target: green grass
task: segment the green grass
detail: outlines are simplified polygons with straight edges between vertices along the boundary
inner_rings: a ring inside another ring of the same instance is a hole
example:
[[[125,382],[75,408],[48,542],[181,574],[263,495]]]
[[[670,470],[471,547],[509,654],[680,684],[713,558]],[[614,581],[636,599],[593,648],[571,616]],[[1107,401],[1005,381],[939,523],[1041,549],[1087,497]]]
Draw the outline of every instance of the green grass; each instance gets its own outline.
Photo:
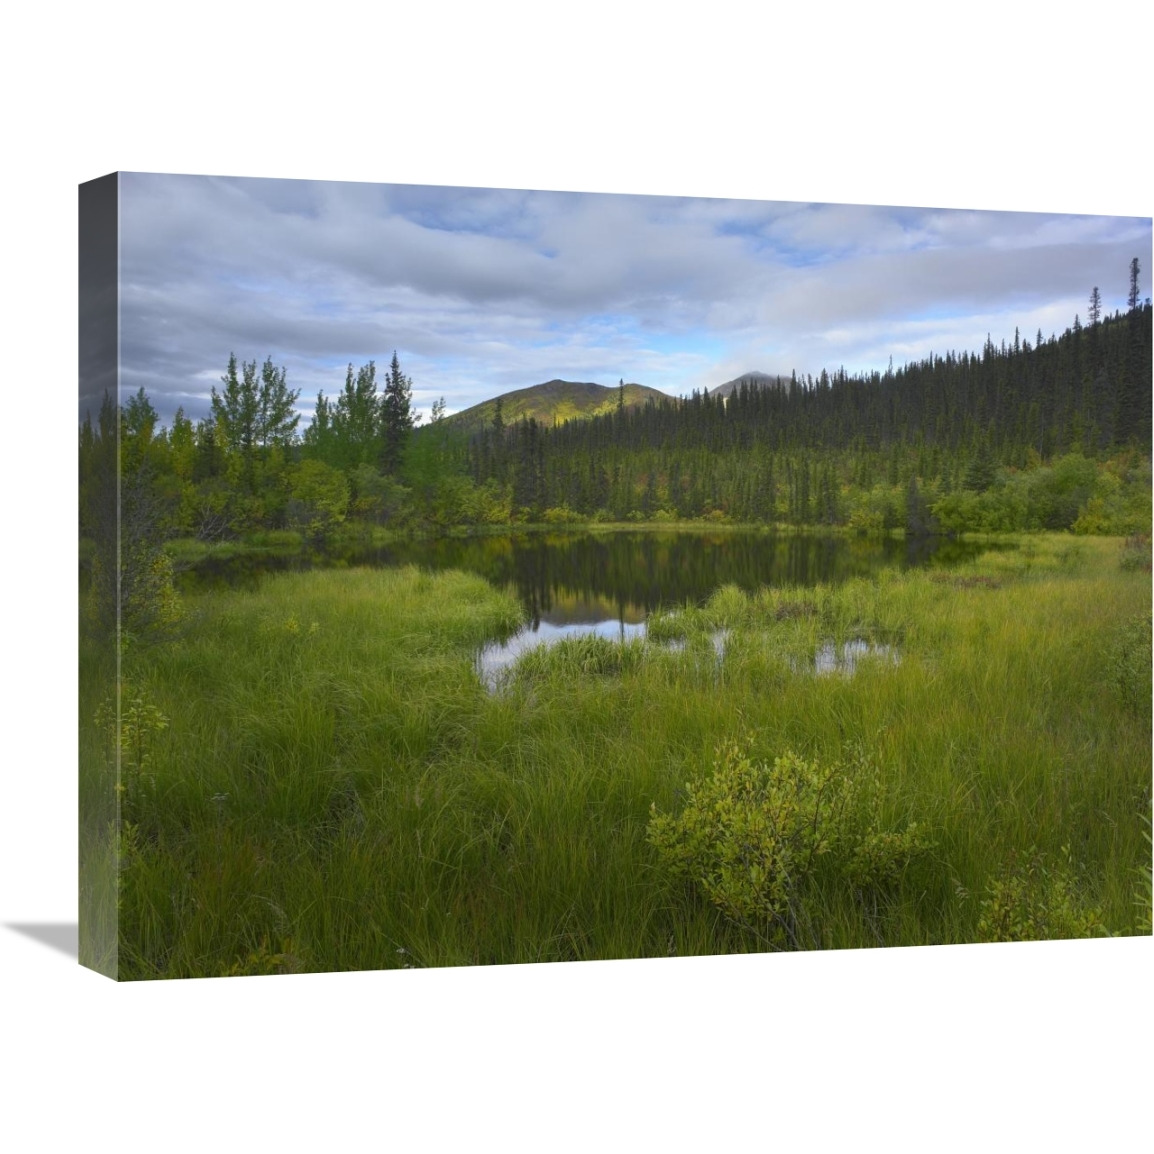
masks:
[[[652,810],[679,813],[688,784],[708,777],[720,745],[734,741],[765,762],[788,751],[829,764],[857,745],[869,751],[882,783],[875,800],[883,829],[917,822],[934,844],[879,898],[831,884],[813,887],[806,913],[811,943],[831,948],[975,941],[994,897],[1028,903],[1023,862],[1038,861],[1061,881],[1063,900],[1098,911],[1106,933],[1132,933],[1142,924],[1134,898],[1149,858],[1150,710],[1133,707],[1134,630],[1149,620],[1150,576],[1119,566],[1119,541],[1032,536],[954,571],[923,570],[809,589],[719,590],[708,604],[653,619],[651,635],[683,645],[583,639],[526,653],[498,694],[487,693],[473,666],[477,646],[518,626],[519,605],[472,575],[401,570],[319,570],[268,577],[258,589],[187,599],[190,622],[181,641],[128,655],[129,686],[169,720],[149,751],[125,807],[131,830],[122,838],[120,976],[134,978],[698,954],[765,949],[756,929],[731,922],[692,885],[668,875],[646,837]],[[899,660],[862,660],[853,675],[813,673],[819,645],[858,639],[895,647]],[[90,718],[100,696],[91,686],[82,707]],[[728,630],[720,662],[711,639]]]

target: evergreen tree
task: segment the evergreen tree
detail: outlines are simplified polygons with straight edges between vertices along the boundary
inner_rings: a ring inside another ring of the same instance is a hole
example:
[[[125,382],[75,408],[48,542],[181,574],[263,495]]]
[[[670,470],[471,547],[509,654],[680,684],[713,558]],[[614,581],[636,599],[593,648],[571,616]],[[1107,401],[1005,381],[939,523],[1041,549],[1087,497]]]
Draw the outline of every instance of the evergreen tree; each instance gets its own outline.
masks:
[[[916,475],[911,474],[906,495],[906,533],[911,536],[923,536],[932,532],[931,521],[927,504],[919,488]]]
[[[383,446],[381,456],[382,470],[388,474],[395,473],[399,467],[405,445],[414,425],[411,409],[411,380],[401,372],[396,351],[394,351],[381,402],[381,422]]]
[[[318,393],[312,421],[306,430],[303,439],[312,456],[328,464],[333,464],[335,435],[333,427],[333,408],[321,389]]]
[[[979,444],[967,467],[963,482],[963,488],[977,492],[984,492],[992,486],[995,478],[995,464],[988,443],[983,439]]]
[[[142,386],[136,395],[131,396],[121,412],[121,445],[122,469],[131,470],[140,467],[149,448],[159,417]]]

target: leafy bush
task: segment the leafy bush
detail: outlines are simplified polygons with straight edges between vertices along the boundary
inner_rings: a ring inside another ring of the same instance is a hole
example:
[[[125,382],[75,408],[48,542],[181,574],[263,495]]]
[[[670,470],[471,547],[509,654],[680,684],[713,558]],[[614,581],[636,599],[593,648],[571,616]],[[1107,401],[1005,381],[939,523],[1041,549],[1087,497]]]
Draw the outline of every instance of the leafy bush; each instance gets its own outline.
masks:
[[[122,812],[126,821],[138,820],[146,798],[152,799],[156,791],[156,782],[151,772],[153,755],[169,720],[156,705],[126,684],[122,684],[118,714],[116,697],[109,697],[98,708],[93,722],[106,739],[106,755],[117,772],[116,790],[120,797]]]
[[[582,520],[581,515],[573,511],[566,505],[556,506],[545,510],[542,515],[542,521],[547,524],[564,524],[577,523]]]
[[[1152,618],[1150,612],[1133,619],[1119,630],[1110,649],[1108,664],[1113,685],[1126,709],[1150,721],[1152,704]]]
[[[342,472],[317,460],[306,460],[300,464],[292,474],[287,514],[290,527],[301,531],[312,541],[323,541],[333,528],[345,520],[349,504],[349,484]]]
[[[89,585],[85,609],[85,625],[99,635],[116,638],[122,650],[134,644],[162,641],[170,637],[183,619],[183,607],[175,589],[172,559],[164,550],[161,526],[162,514],[153,479],[145,469],[123,475],[120,487],[120,515],[117,519],[115,502],[97,522]]]
[[[281,973],[294,973],[301,972],[302,962],[298,949],[291,938],[282,941],[279,950],[274,950],[266,934],[261,939],[260,944],[245,957],[237,960],[223,971],[222,976],[266,976]]]
[[[932,507],[942,527],[950,532],[973,531],[988,532],[1070,528],[1082,534],[1118,533],[1148,522],[1141,519],[1146,505],[1141,491],[1148,487],[1135,478],[1123,480],[1114,472],[1075,452],[1057,458],[1049,465],[1037,464],[1023,471],[1003,469],[988,486],[976,487],[965,482],[962,488],[940,498]]]
[[[347,510],[348,517],[380,524],[391,524],[403,521],[406,514],[410,511],[412,491],[391,477],[383,475],[369,464],[362,464],[349,474],[351,489]]]
[[[765,935],[772,944],[801,947],[801,927],[813,920],[806,908],[823,880],[858,891],[884,889],[898,882],[910,862],[930,845],[915,824],[899,832],[880,829],[881,779],[860,754],[851,764],[819,765],[788,751],[770,763],[754,760],[734,742],[719,749],[711,778],[686,786],[687,801],[680,815],[660,814],[653,805],[647,837],[672,877],[690,881],[731,920]]]
[[[1144,570],[1150,573],[1152,566],[1152,559],[1151,538],[1150,534],[1136,534],[1126,539],[1122,548],[1120,560],[1120,566],[1124,571]]]
[[[1107,934],[1101,910],[1088,904],[1077,884],[1068,846],[1063,848],[1063,863],[1049,864],[1044,855],[1033,852],[1026,861],[1011,868],[1008,873],[989,884],[978,927],[978,940],[984,942],[1001,942],[1094,937]]]

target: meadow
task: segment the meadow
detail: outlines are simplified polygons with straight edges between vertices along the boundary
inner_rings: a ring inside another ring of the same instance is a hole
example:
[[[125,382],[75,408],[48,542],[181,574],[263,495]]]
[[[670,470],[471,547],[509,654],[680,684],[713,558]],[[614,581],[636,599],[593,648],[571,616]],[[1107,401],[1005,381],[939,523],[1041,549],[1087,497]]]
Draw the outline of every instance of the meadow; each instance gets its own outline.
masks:
[[[340,567],[270,575],[251,588],[186,595],[176,636],[125,652],[119,740],[106,697],[107,672],[91,652],[81,664],[82,791],[120,768],[122,832],[86,885],[119,890],[119,976],[133,979],[642,957],[788,949],[844,948],[1149,933],[1151,762],[1149,545],[1056,533],[1024,536],[946,568],[894,570],[811,588],[718,589],[706,603],[669,606],[651,617],[648,640],[576,639],[525,654],[492,692],[477,675],[477,648],[520,627],[521,603],[471,573]]]

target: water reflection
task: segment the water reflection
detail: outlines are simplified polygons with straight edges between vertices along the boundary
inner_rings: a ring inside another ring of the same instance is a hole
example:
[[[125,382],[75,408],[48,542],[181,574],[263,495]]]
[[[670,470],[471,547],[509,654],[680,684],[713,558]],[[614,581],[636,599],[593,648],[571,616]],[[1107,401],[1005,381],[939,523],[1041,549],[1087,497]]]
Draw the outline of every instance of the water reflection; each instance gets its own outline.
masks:
[[[826,676],[836,673],[842,673],[851,677],[855,672],[859,661],[867,658],[878,659],[890,664],[897,665],[900,659],[895,647],[884,644],[875,644],[859,639],[844,642],[840,647],[831,642],[826,643],[819,647],[815,654],[814,663],[814,673],[819,676]]]
[[[570,638],[585,636],[599,636],[620,643],[636,639],[647,640],[647,621],[631,623],[610,619],[594,622],[571,622],[560,625],[542,621],[533,626],[527,626],[507,639],[490,642],[478,651],[475,662],[478,675],[490,691],[498,691],[507,673],[526,652]],[[723,628],[711,633],[709,639],[713,649],[715,671],[721,668],[730,631]],[[667,652],[683,652],[687,642],[679,638],[654,643]]]
[[[543,621],[532,627],[527,626],[509,638],[488,643],[479,650],[476,657],[477,674],[490,692],[497,692],[505,681],[507,673],[526,652],[570,638],[595,635],[620,643],[636,639],[647,640],[647,622],[627,623],[610,619],[593,622],[571,622],[559,625]],[[790,659],[789,664],[794,673],[811,673],[820,677],[839,674],[852,678],[862,660],[872,660],[895,666],[900,664],[900,654],[894,645],[851,639],[839,645],[831,641],[824,642],[816,649],[812,663]],[[725,658],[730,630],[722,628],[709,634],[715,674],[720,670]],[[687,643],[682,639],[670,639],[654,643],[667,652],[685,652]]]
[[[512,638],[485,646],[477,656],[478,674],[491,689],[526,650],[588,633],[621,640],[645,636],[647,616],[656,608],[703,604],[719,587],[731,583],[748,592],[764,586],[809,586],[875,574],[883,569],[956,564],[990,547],[933,538],[918,540],[871,540],[841,536],[783,535],[752,531],[706,532],[581,532],[521,533],[402,541],[376,548],[349,546],[319,554],[291,551],[204,560],[180,575],[181,585],[188,590],[255,585],[264,574],[280,570],[325,567],[414,565],[427,570],[458,569],[473,572],[519,596],[529,623]],[[852,640],[839,648],[826,644],[816,652],[813,668],[818,675],[853,672],[859,659],[869,656],[897,661],[896,650]],[[711,638],[719,666],[725,655],[726,631],[720,631]]]
[[[319,554],[248,555],[201,562],[180,576],[184,589],[196,589],[253,584],[266,572],[322,566],[380,566],[413,565],[432,570],[455,568],[479,574],[497,586],[514,591],[524,605],[533,631],[543,626],[597,625],[611,621],[623,626],[641,624],[653,609],[703,603],[718,587],[730,583],[750,592],[762,586],[809,586],[871,575],[885,568],[952,565],[989,547],[932,538],[914,541],[784,535],[756,532],[646,532],[609,532],[531,533],[405,541],[378,548],[351,548]]]
[[[492,691],[498,688],[506,671],[511,668],[522,655],[538,647],[552,645],[566,638],[591,635],[600,636],[616,642],[623,642],[637,638],[644,638],[646,634],[645,621],[628,623],[610,618],[594,621],[572,622],[560,624],[543,621],[532,627],[526,627],[505,640],[492,642],[482,647],[476,657],[477,672],[486,687]]]

